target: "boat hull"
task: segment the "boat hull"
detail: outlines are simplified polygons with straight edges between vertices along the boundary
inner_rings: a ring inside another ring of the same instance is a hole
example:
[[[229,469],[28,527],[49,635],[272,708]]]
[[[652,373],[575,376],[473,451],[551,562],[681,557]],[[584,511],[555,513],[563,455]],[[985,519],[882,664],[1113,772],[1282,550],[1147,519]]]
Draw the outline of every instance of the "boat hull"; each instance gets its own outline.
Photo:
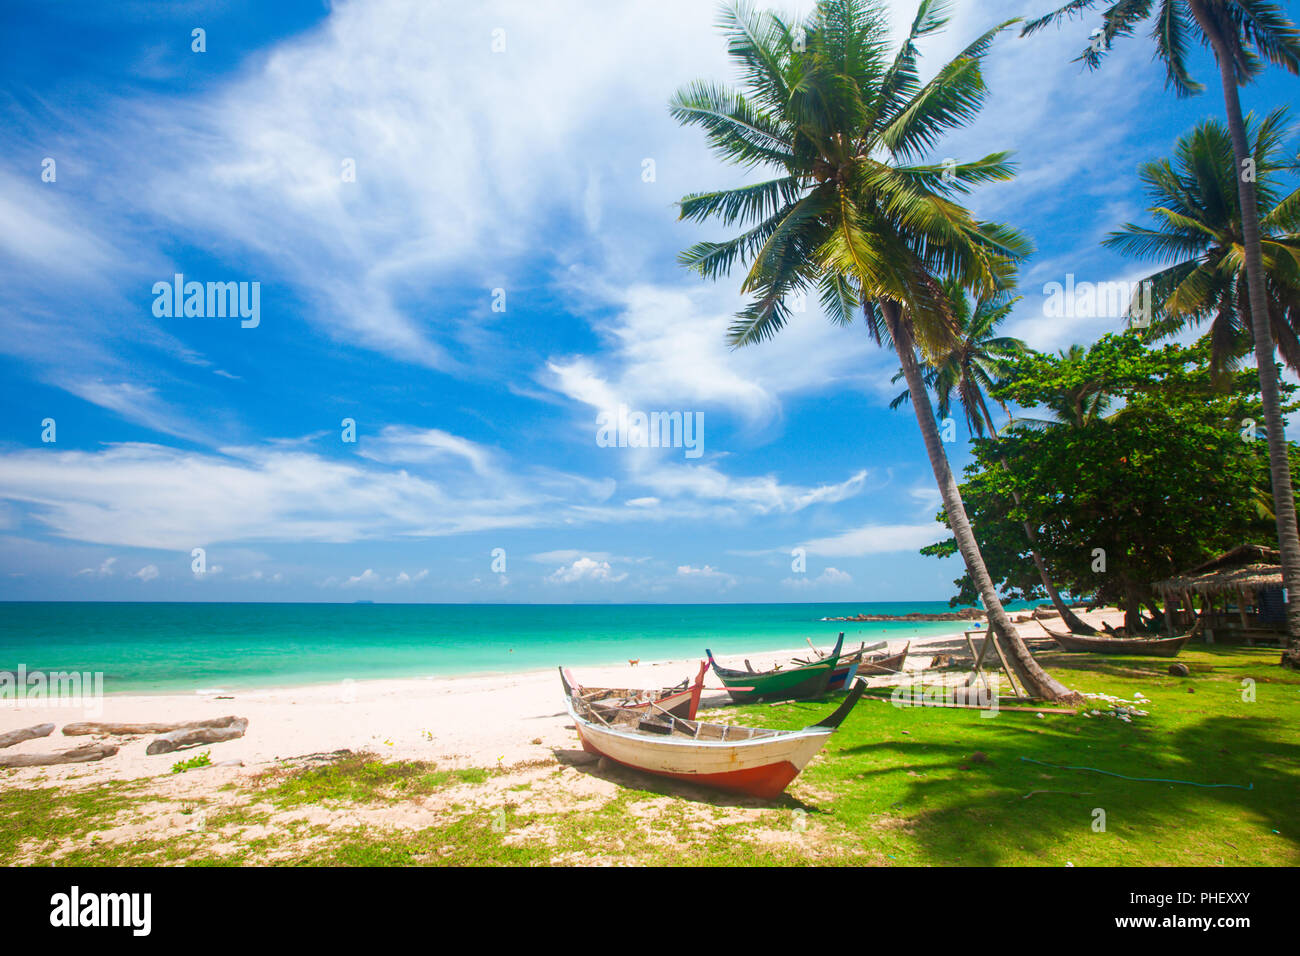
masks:
[[[854,678],[858,673],[861,662],[857,659],[846,663],[842,662],[833,670],[827,684],[827,692],[833,692],[842,690],[851,684]]]
[[[747,674],[740,677],[719,677],[731,698],[737,704],[790,699],[800,699],[821,696],[826,692],[833,669],[830,665],[826,666],[765,674]]]
[[[630,769],[710,787],[769,799],[780,795],[829,738],[831,730],[804,731],[779,737],[737,742],[731,745],[707,744],[672,738],[657,740],[598,727],[579,720],[576,724],[583,749]]]
[[[710,649],[706,648],[706,661],[736,704],[744,704],[753,702],[811,698],[821,696],[827,692],[829,683],[841,660],[841,653],[844,636],[842,631],[831,654],[820,660],[785,669],[777,669],[761,672],[722,667],[714,658]]]
[[[1168,638],[1149,639],[1094,637],[1060,634],[1054,631],[1048,631],[1053,640],[1066,651],[1138,656],[1172,657],[1177,655],[1190,638],[1190,635]]]
[[[907,649],[900,653],[889,657],[872,660],[862,661],[857,673],[864,676],[877,675],[891,675],[901,671],[907,656]]]

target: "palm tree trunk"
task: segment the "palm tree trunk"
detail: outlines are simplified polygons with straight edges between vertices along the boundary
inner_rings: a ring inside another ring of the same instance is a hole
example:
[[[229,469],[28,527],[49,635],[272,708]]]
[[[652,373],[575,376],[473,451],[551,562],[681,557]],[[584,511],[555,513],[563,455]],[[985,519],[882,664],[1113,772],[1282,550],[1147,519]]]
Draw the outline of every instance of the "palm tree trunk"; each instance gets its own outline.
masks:
[[[1063,601],[1052,580],[1045,562],[1037,547],[1037,534],[1030,522],[1026,519],[1023,523],[1024,530],[1031,547],[1031,555],[1045,590],[1053,606],[1070,632],[1091,635],[1097,632],[1081,620]],[[986,403],[981,392],[979,396],[979,406],[990,434],[996,443],[998,433]],[[999,455],[999,462],[1003,470],[1010,475],[1010,469],[1005,457]],[[1016,490],[1012,488],[1012,497],[1017,507],[1021,504],[1021,498]]]
[[[1051,700],[1076,700],[1080,697],[1044,671],[1031,655],[1001,603],[984,562],[964,507],[960,492],[943,448],[911,334],[902,319],[902,312],[898,303],[886,300],[879,304],[895,345],[932,469],[935,475],[950,527],[971,578],[982,598],[989,625],[1002,637],[1009,661],[1022,685],[1030,695]]]
[[[1199,0],[1193,0],[1190,6],[1197,21],[1213,48],[1220,70],[1229,129],[1233,145],[1242,222],[1244,253],[1252,328],[1267,436],[1275,514],[1284,583],[1287,591],[1287,626],[1289,647],[1284,650],[1282,662],[1300,666],[1300,542],[1278,386],[1262,261],[1261,238],[1255,183],[1243,175],[1244,163],[1250,156],[1239,95],[1233,45],[1215,15]]]

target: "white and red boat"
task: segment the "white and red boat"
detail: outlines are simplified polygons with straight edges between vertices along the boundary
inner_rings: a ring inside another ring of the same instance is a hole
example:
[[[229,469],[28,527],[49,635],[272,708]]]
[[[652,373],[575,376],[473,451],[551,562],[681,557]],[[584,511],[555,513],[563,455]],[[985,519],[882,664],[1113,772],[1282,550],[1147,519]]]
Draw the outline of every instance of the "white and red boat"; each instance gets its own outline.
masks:
[[[644,713],[653,708],[665,711],[675,717],[693,720],[697,713],[703,689],[704,678],[709,666],[707,661],[702,661],[694,683],[684,680],[674,687],[656,690],[643,689],[589,687],[579,684],[568,669],[562,672],[565,683],[571,694],[580,698],[588,704],[602,710],[623,709]]]
[[[839,709],[817,724],[798,730],[775,730],[702,722],[673,716],[652,705],[644,711],[600,708],[575,695],[561,668],[568,707],[584,749],[630,769],[769,799],[780,795],[822,747],[856,705],[866,685],[859,679]]]

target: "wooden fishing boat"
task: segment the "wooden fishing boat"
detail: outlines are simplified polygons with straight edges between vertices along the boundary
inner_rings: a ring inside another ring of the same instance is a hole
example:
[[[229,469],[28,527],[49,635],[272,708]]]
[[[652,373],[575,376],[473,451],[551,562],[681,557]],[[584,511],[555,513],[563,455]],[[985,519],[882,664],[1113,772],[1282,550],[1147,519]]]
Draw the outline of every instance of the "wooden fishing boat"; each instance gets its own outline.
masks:
[[[828,691],[836,691],[849,685],[855,676],[869,676],[893,674],[901,671],[910,646],[910,641],[900,653],[892,655],[886,654],[871,655],[872,651],[887,649],[888,644],[885,640],[871,645],[862,644],[860,648],[847,654],[842,654],[832,674],[827,686]],[[822,653],[808,641],[809,645],[818,657],[823,657]],[[796,658],[796,663],[803,664],[811,662]],[[843,638],[842,632],[838,637]]]
[[[808,698],[825,694],[831,677],[839,661],[843,638],[842,632],[832,653],[815,662],[783,668],[779,666],[769,671],[755,671],[751,668],[744,670],[723,667],[716,662],[710,649],[705,648],[708,662],[734,702],[741,704],[765,700],[769,701]]]
[[[859,665],[858,674],[863,676],[896,674],[902,670],[910,647],[910,640],[901,652],[891,655],[880,655],[866,659]]]
[[[1172,657],[1177,655],[1190,638],[1192,634],[1163,638],[1124,638],[1063,634],[1044,627],[1053,640],[1065,650],[1071,652],[1089,652],[1107,654]]]
[[[702,661],[694,684],[685,679],[677,686],[657,690],[651,689],[610,688],[590,687],[579,684],[567,669],[563,673],[571,693],[590,705],[602,710],[617,709],[645,712],[652,708],[664,711],[675,717],[693,720],[697,713],[702,693],[704,677],[708,669],[708,661]]]
[[[860,680],[835,712],[816,724],[799,730],[771,730],[686,720],[668,714],[652,706],[645,714],[623,709],[601,709],[574,695],[561,669],[567,704],[584,749],[630,769],[706,786],[766,798],[778,797],[809,761],[815,756],[857,703],[866,685]]]
[[[858,672],[858,667],[868,652],[887,647],[886,641],[867,646],[864,641],[857,650],[841,655],[828,680],[827,691],[832,692],[848,687]],[[816,657],[812,659],[795,658],[794,663],[801,665],[816,663],[827,657],[806,637],[806,641]],[[837,639],[842,641],[844,635],[841,631]]]

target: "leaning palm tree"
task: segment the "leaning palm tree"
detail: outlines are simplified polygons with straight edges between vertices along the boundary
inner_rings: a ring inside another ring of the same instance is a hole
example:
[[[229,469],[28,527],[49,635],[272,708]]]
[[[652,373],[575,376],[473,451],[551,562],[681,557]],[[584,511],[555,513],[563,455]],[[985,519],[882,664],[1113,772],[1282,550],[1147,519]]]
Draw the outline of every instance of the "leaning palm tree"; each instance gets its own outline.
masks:
[[[1213,51],[1219,69],[1233,151],[1236,183],[1242,217],[1242,240],[1249,318],[1257,351],[1257,363],[1268,443],[1275,512],[1284,581],[1292,598],[1300,594],[1300,542],[1277,377],[1269,336],[1268,297],[1262,259],[1261,234],[1255,184],[1239,92],[1262,72],[1265,61],[1300,75],[1300,34],[1279,6],[1266,0],[1120,0],[1106,4],[1100,27],[1079,59],[1095,69],[1116,38],[1130,36],[1140,23],[1153,18],[1152,38],[1166,71],[1166,84],[1182,97],[1198,93],[1204,88],[1190,76],[1187,60],[1190,43],[1196,40]],[[1072,0],[1056,12],[1024,25],[1022,35],[1095,7],[1104,0]],[[1282,660],[1300,667],[1300,598],[1287,601],[1288,630],[1291,647]]]
[[[976,184],[1009,179],[1013,172],[1004,152],[966,163],[922,161],[943,132],[970,122],[986,95],[979,61],[1007,22],[986,32],[924,84],[918,74],[918,40],[938,32],[947,22],[942,1],[922,0],[902,49],[890,56],[886,7],[863,0],[822,0],[803,24],[788,24],[776,15],[734,6],[720,20],[743,78],[743,90],[700,81],[685,87],[672,99],[671,112],[681,123],[703,127],[714,150],[732,163],[773,169],[776,177],[741,187],[685,196],[680,205],[681,218],[744,225],[744,231],[727,241],[699,243],[682,254],[682,262],[709,279],[725,275],[741,261],[748,265],[740,290],[752,298],[728,330],[733,348],[766,341],[784,327],[792,311],[786,300],[815,290],[831,320],[849,326],[860,309],[872,340],[895,350],[903,367],[926,448],[960,552],[982,598],[991,627],[1004,637],[1016,675],[1031,694],[1056,700],[1073,694],[1034,661],[1002,606],[977,545],[939,435],[918,355],[936,355],[955,338],[955,326],[940,282],[947,277],[989,292],[1009,282],[1016,260],[1029,252],[1029,244],[1009,227],[975,220],[956,198]]]
[[[1244,229],[1235,181],[1233,149],[1229,131],[1217,120],[1206,120],[1176,142],[1174,156],[1147,163],[1139,168],[1155,226],[1128,224],[1108,235],[1102,243],[1133,257],[1165,263],[1165,267],[1147,278],[1151,292],[1148,337],[1155,339],[1207,321],[1212,363],[1220,372],[1235,369],[1239,359],[1254,348],[1244,264]],[[1295,323],[1300,319],[1300,189],[1284,195],[1279,176],[1292,168],[1282,143],[1287,133],[1285,107],[1271,112],[1257,129],[1249,116],[1245,122],[1257,176],[1256,186],[1261,226],[1261,260],[1268,300],[1267,322],[1271,341],[1287,366],[1300,372],[1300,340]]]
[[[968,428],[973,436],[997,439],[999,433],[991,415],[986,396],[996,384],[1011,361],[1028,353],[1027,345],[1018,338],[996,335],[997,327],[1010,313],[1019,299],[1006,290],[970,297],[965,289],[950,281],[943,284],[957,327],[957,337],[949,348],[931,359],[925,375],[926,383],[936,396],[939,417],[944,420],[950,416],[954,394],[962,407]],[[1045,591],[1062,620],[1072,632],[1091,634],[1095,632],[1066,605],[1055,585],[1048,567],[1037,546],[1038,536],[1032,524],[1027,519],[1023,525],[1032,558]],[[904,391],[891,402],[891,409],[909,401],[910,391]],[[1012,496],[1017,507],[1022,503],[1019,492],[1013,489]],[[1010,467],[1004,457],[998,457],[1001,467],[1010,473]],[[901,369],[891,381],[896,381],[904,375]]]

